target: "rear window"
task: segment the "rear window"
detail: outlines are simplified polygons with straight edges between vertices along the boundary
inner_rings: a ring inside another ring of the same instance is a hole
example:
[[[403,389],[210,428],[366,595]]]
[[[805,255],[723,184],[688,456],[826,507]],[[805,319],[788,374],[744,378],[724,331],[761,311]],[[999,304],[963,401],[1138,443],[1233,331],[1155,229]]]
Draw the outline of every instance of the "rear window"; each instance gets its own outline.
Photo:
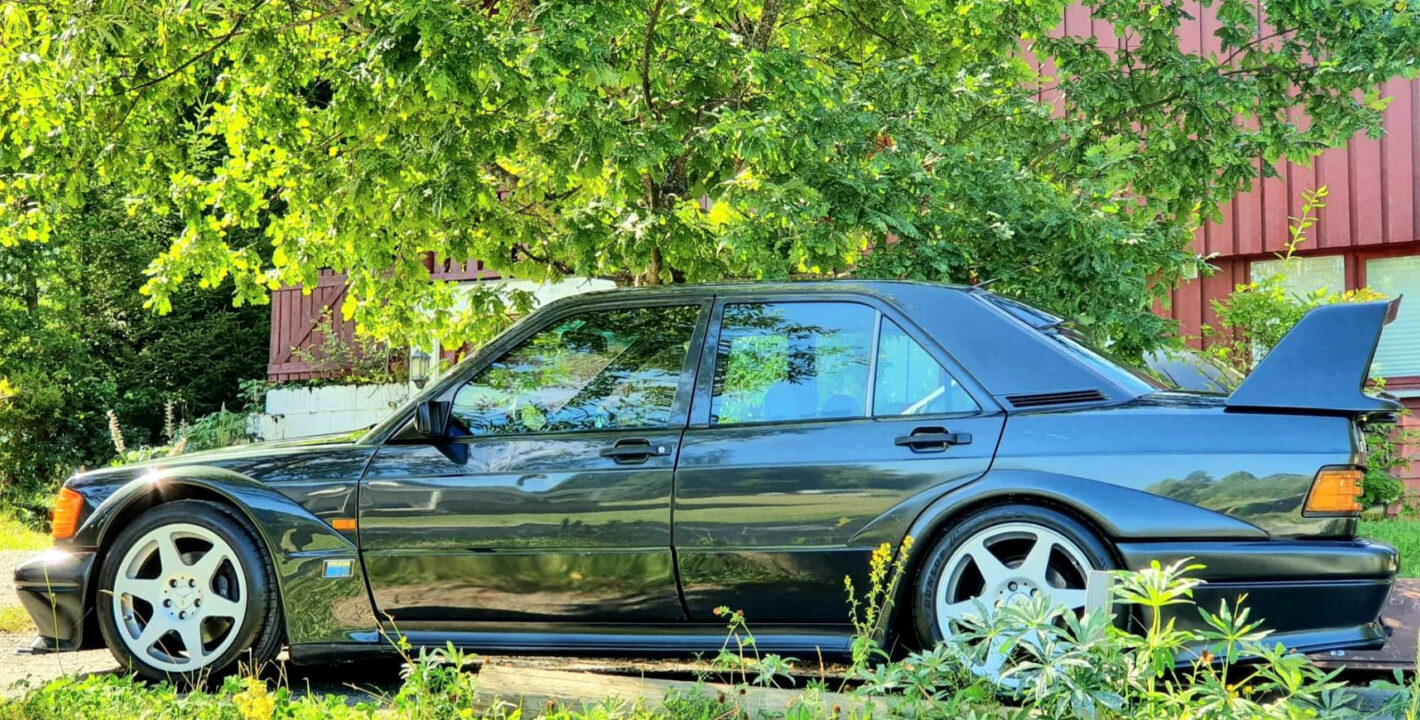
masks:
[[[1167,389],[1165,385],[1142,372],[1112,359],[1104,352],[1092,347],[1069,330],[1058,329],[1047,334],[1101,375],[1132,393],[1145,394]]]

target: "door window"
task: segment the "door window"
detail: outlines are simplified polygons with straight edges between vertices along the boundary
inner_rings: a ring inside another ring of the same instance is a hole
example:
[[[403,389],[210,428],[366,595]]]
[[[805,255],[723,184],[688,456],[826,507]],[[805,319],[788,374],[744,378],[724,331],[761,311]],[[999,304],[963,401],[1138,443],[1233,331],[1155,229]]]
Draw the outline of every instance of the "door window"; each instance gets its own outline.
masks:
[[[472,435],[483,435],[663,427],[668,423],[699,310],[697,306],[669,306],[591,312],[573,316],[537,332],[477,374],[454,395],[452,414]]]
[[[798,303],[751,303],[726,305],[721,325],[711,405],[712,424],[866,417],[867,397],[876,311],[856,303],[806,302]]]
[[[898,416],[977,412],[980,408],[970,396],[925,349],[890,319],[884,318],[880,331],[873,404],[874,416]]]

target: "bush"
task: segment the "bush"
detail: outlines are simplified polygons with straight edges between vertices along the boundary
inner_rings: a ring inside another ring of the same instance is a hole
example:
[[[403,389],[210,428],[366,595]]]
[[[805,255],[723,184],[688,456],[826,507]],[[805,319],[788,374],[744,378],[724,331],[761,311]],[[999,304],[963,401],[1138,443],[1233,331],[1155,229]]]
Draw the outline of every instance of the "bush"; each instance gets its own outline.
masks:
[[[188,293],[174,303],[171,314],[160,316],[143,307],[144,269],[178,232],[172,220],[151,216],[129,216],[117,194],[99,194],[48,242],[0,249],[0,321],[0,375],[8,390],[0,395],[0,502],[32,521],[44,515],[56,484],[77,468],[103,466],[113,455],[107,412],[112,409],[127,447],[161,443],[167,406],[181,418],[193,419],[217,410],[237,396],[239,380],[264,376],[269,312],[263,307],[233,308],[230,282]]]

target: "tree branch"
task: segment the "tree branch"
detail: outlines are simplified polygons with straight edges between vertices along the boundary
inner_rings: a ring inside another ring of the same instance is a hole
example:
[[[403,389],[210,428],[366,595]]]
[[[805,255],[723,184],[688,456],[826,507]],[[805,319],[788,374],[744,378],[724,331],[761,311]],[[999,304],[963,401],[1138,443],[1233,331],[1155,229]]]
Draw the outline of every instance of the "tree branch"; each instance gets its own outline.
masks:
[[[250,13],[240,14],[232,27],[227,33],[206,49],[191,57],[173,69],[159,76],[124,90],[123,94],[139,92],[158,84],[172,77],[198,61],[209,56],[224,46],[237,36]],[[251,12],[258,10],[267,0],[262,0]]]
[[[651,90],[649,76],[651,55],[654,49],[654,34],[665,0],[657,0],[651,10],[646,30],[642,55],[640,62],[640,77],[644,100],[648,109],[653,116],[657,114]]]

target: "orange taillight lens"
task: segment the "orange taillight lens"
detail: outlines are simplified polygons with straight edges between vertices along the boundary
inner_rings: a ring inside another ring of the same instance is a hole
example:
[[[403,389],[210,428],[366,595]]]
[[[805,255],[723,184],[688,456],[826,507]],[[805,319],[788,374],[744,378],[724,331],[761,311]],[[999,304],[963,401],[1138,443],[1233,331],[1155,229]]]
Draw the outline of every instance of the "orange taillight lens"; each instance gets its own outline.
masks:
[[[1309,514],[1338,514],[1359,513],[1362,509],[1360,501],[1362,486],[1363,471],[1355,468],[1325,468],[1318,472],[1305,505],[1305,512]]]
[[[51,513],[51,537],[56,540],[64,540],[73,537],[77,530],[83,503],[83,497],[77,492],[64,486],[59,492]]]

